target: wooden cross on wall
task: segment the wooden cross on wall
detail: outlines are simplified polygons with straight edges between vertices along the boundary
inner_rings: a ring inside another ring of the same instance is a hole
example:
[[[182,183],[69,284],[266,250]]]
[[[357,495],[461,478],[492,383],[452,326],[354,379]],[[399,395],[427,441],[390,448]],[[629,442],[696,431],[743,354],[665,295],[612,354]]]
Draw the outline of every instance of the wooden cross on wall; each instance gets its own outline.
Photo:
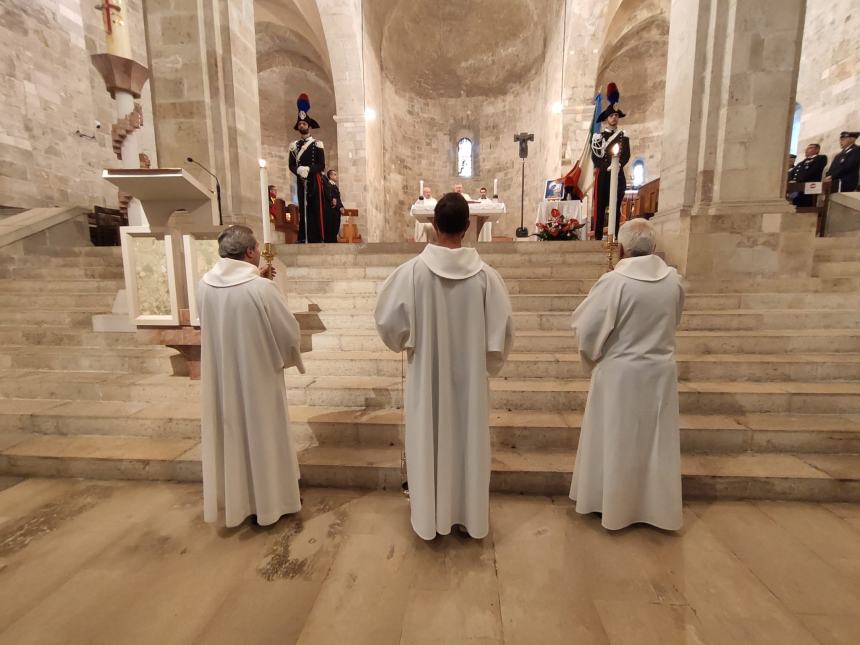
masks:
[[[105,30],[108,35],[112,34],[112,11],[121,12],[123,8],[119,5],[114,3],[109,0],[107,0],[101,4],[95,6],[96,9],[102,12],[104,20]]]

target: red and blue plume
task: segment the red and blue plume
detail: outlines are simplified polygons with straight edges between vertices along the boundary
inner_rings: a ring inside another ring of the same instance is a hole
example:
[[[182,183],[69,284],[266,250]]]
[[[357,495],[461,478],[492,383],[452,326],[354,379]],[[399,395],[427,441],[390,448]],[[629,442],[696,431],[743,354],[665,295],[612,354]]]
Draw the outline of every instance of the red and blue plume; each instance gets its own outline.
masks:
[[[309,96],[303,93],[298,96],[297,103],[298,110],[305,112],[308,112],[310,108]]]
[[[620,93],[617,86],[614,82],[610,82],[607,87],[606,95],[607,97],[607,102],[611,105],[619,102],[620,98]]]

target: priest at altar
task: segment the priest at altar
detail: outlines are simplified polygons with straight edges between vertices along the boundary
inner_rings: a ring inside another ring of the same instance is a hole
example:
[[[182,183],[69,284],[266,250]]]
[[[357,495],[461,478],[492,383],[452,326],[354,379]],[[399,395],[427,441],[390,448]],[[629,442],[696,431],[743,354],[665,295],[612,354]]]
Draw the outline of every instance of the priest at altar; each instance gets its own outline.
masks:
[[[414,242],[427,242],[435,239],[432,223],[428,222],[422,222],[416,219],[414,231]],[[422,194],[417,201],[415,205],[426,209],[434,209],[438,201],[433,197],[431,187],[425,184],[422,188]]]
[[[621,226],[619,237],[622,258],[613,270],[601,277],[572,316],[582,361],[591,372],[591,383],[582,425],[570,493],[579,513],[601,512],[603,526],[613,531],[641,521],[670,531],[681,528],[682,518],[678,385],[675,358],[675,331],[680,321],[685,296],[679,274],[654,253],[656,234],[649,221],[635,218]]]
[[[500,373],[513,342],[512,309],[504,282],[497,272],[483,262],[475,249],[462,247],[462,240],[470,221],[468,204],[460,194],[448,193],[436,204],[434,224],[439,244],[428,244],[420,255],[397,268],[383,284],[375,310],[376,327],[385,345],[395,352],[407,351],[408,369],[406,385],[406,455],[412,527],[425,541],[450,532],[454,525],[461,525],[472,537],[482,538],[488,534],[490,456],[488,376]]]

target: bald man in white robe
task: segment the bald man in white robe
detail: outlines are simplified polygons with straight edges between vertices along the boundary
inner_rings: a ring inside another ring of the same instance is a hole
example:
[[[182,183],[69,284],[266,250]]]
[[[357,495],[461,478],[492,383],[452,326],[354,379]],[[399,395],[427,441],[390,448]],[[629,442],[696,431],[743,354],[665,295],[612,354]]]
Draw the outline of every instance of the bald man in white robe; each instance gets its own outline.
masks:
[[[417,535],[428,541],[458,525],[474,538],[484,538],[489,530],[490,441],[489,430],[489,376],[500,373],[513,342],[512,309],[505,284],[497,272],[483,262],[475,249],[460,246],[469,224],[469,206],[461,195],[450,193],[437,202],[433,225],[439,242],[427,245],[420,255],[397,268],[381,288],[375,312],[377,330],[384,343],[395,352],[407,351],[408,369],[406,392],[406,453],[412,525]]]
[[[636,218],[624,224],[619,233],[622,258],[612,272],[604,274],[572,316],[581,359],[591,371],[592,377],[576,458],[570,494],[579,513],[601,512],[603,527],[616,530],[641,521],[669,531],[681,528],[682,510],[678,389],[675,356],[675,331],[680,322],[685,294],[679,274],[654,253],[656,234],[648,221]]]

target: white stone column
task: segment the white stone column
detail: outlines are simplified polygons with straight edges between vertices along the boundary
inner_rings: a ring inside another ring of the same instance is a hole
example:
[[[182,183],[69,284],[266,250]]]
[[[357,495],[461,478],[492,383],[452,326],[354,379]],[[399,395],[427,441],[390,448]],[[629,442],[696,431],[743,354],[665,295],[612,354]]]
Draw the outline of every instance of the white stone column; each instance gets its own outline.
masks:
[[[365,114],[337,114],[334,118],[337,125],[337,142],[339,177],[340,188],[346,208],[357,208],[360,214],[366,214],[367,167],[367,156]],[[358,219],[359,231],[364,241],[368,239],[367,216]]]
[[[364,241],[373,242],[381,241],[385,222],[382,171],[382,134],[380,125],[383,115],[381,84],[381,68],[373,48],[361,32],[361,3],[357,0],[317,0],[330,59],[333,85],[335,90],[338,155],[338,170],[345,206],[359,208],[359,229]],[[364,107],[374,108],[376,115],[375,121],[369,122]]]
[[[153,105],[160,164],[165,167],[183,167],[206,185],[214,188],[212,179],[196,166],[186,163],[186,157],[191,156],[219,176],[222,189],[224,223],[245,223],[259,230],[260,197],[258,162],[261,152],[261,144],[253,4],[252,0],[148,0],[144,8],[150,42],[155,43],[149,52],[153,81]]]
[[[815,216],[797,214],[783,198],[785,163],[790,133],[805,11],[805,0],[672,0],[660,180],[659,212],[653,220],[660,233],[660,245],[673,263],[689,276],[714,277],[734,273],[762,275],[810,274]]]

